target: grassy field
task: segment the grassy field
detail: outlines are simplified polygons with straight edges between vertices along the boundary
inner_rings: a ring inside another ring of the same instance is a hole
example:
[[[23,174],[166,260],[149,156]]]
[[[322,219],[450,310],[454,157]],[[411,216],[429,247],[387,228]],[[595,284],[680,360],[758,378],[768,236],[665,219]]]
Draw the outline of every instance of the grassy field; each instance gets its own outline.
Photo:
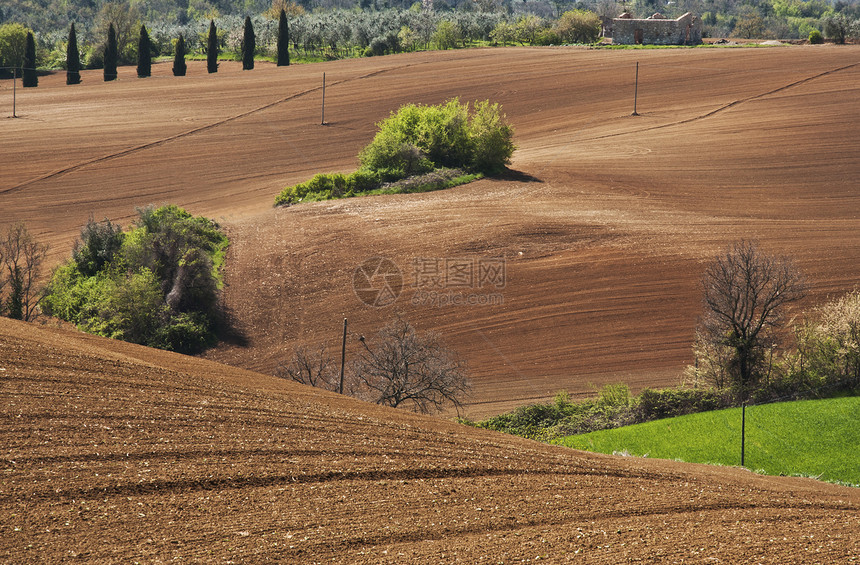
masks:
[[[746,445],[745,466],[749,469],[773,475],[794,475],[819,477],[824,480],[860,485],[860,396],[822,400],[790,402],[748,407],[746,411]],[[555,443],[578,449],[607,453],[620,452],[632,455],[726,465],[740,465],[741,409],[737,408],[667,419],[621,428],[562,438]]]

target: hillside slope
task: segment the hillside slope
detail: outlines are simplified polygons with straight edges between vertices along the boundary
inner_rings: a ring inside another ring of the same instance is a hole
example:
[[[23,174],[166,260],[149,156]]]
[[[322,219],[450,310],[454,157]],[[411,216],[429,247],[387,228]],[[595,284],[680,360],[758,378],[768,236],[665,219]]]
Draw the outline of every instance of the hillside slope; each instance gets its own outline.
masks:
[[[382,408],[215,363],[88,336],[0,319],[0,473],[0,560],[7,562],[78,562],[185,561],[409,563],[450,562],[477,563],[545,559],[558,562],[578,555],[593,563],[617,563],[625,560],[711,562],[846,562],[859,556],[860,491],[806,480],[756,476],[741,470],[587,454]]]
[[[249,346],[221,346],[209,358],[268,373],[298,345],[325,342],[338,351],[343,317],[350,319],[349,357],[356,355],[358,335],[370,336],[398,310],[421,330],[436,329],[469,362],[476,386],[467,413],[478,418],[525,402],[547,399],[562,388],[583,396],[605,383],[623,381],[633,387],[676,385],[684,366],[693,361],[690,347],[701,306],[698,282],[706,262],[734,239],[757,238],[768,251],[790,254],[813,282],[806,306],[853,288],[860,279],[860,147],[855,141],[860,119],[860,46],[825,46],[749,49],[598,51],[575,48],[518,48],[419,53],[280,68],[264,64],[249,73],[226,61],[215,75],[207,75],[203,62],[191,63],[187,78],[171,77],[169,62],[155,66],[152,79],[137,80],[132,67],[121,69],[120,80],[105,85],[97,72],[85,73],[83,85],[67,88],[61,75],[43,77],[37,89],[18,90],[18,120],[4,121],[0,149],[4,159],[0,188],[0,224],[20,219],[52,246],[52,262],[65,257],[88,214],[129,223],[137,206],[173,202],[223,222],[232,238],[224,293]],[[354,170],[358,151],[373,137],[375,123],[405,102],[436,103],[453,96],[500,101],[516,131],[515,174],[432,194],[368,198],[271,210],[272,199],[284,185],[305,180],[316,172]],[[505,273],[501,286],[444,288],[443,297],[472,296],[479,303],[415,303],[416,266],[461,259],[472,265],[504,257]],[[403,274],[404,292],[391,308],[370,309],[353,293],[353,275],[362,262],[377,255],[390,258]],[[638,117],[631,117],[635,62],[640,62]],[[322,71],[327,76],[325,127],[320,126]],[[12,86],[1,84],[0,96],[7,101]]]

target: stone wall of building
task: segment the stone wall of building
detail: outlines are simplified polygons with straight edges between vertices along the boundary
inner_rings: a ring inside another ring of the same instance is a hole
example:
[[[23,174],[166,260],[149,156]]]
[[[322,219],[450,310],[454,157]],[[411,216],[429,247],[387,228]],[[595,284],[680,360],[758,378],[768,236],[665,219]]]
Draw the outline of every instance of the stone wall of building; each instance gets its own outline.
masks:
[[[634,19],[624,15],[619,18],[615,18],[612,23],[612,36],[614,44],[674,45],[694,45],[702,43],[702,23],[700,18],[689,12],[676,19],[665,19],[658,14],[646,19]]]

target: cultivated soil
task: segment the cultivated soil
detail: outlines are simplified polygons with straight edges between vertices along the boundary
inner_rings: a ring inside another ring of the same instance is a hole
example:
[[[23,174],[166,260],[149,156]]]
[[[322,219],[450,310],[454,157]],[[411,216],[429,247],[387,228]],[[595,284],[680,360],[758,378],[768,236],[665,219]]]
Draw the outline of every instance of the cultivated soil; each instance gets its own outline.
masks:
[[[285,68],[262,64],[249,73],[226,61],[214,76],[192,61],[187,78],[172,78],[169,63],[156,64],[153,78],[138,79],[124,67],[117,82],[103,83],[99,72],[85,72],[83,84],[69,88],[61,75],[41,77],[38,89],[17,90],[17,119],[0,119],[0,225],[23,220],[38,238],[51,244],[50,264],[64,260],[88,215],[129,224],[138,205],[173,203],[220,221],[231,237],[224,296],[245,343],[224,344],[201,359],[160,352],[46,325],[0,320],[0,561],[13,563],[64,562],[499,563],[520,562],[850,563],[860,559],[860,491],[805,479],[762,477],[745,470],[582,453],[361,402],[267,376],[298,345],[325,342],[337,356],[343,317],[350,319],[349,356],[354,357],[359,334],[369,337],[397,312],[423,330],[436,330],[470,363],[475,387],[465,413],[476,418],[550,396],[563,387],[580,396],[607,382],[625,381],[635,388],[677,384],[687,363],[700,303],[699,279],[706,263],[737,238],[756,238],[765,250],[791,255],[812,283],[804,308],[855,287],[860,274],[860,144],[860,47],[598,51],[571,48],[495,49],[410,54]],[[515,130],[518,147],[508,175],[436,193],[355,199],[271,209],[277,191],[322,171],[350,171],[378,121],[406,102],[437,103],[454,96],[500,102]],[[354,273],[367,259],[387,257],[402,271],[402,294],[387,308],[368,307],[353,291]],[[504,258],[504,276],[485,280],[439,279],[448,304],[420,303],[437,265],[496,265]],[[11,83],[0,82],[2,113],[11,116]],[[635,62],[639,62],[638,116],[632,116]],[[327,73],[325,126],[321,125],[322,72]]]
[[[699,281],[706,263],[738,238],[758,239],[766,252],[789,254],[808,277],[812,288],[803,309],[855,287],[860,276],[860,144],[860,46],[826,46],[600,51],[572,48],[514,48],[421,53],[279,68],[265,63],[243,73],[237,63],[223,63],[217,74],[207,75],[204,62],[191,62],[187,78],[172,77],[169,63],[156,64],[153,78],[136,79],[133,67],[121,68],[119,81],[104,84],[99,71],[85,72],[83,85],[67,87],[61,75],[42,77],[38,89],[17,89],[17,119],[3,119],[0,224],[22,219],[38,237],[52,244],[52,264],[66,258],[77,232],[90,214],[129,224],[138,205],[174,203],[221,221],[233,240],[226,271],[225,299],[247,341],[217,348],[206,357],[269,374],[301,344],[327,343],[338,358],[343,318],[349,318],[348,357],[358,354],[358,335],[371,336],[398,312],[421,330],[436,330],[469,363],[475,390],[464,413],[479,418],[528,402],[546,400],[563,388],[580,397],[609,382],[626,382],[633,388],[677,385],[692,359],[691,345],[701,305]],[[499,101],[516,131],[517,149],[508,175],[436,193],[373,197],[271,209],[281,187],[307,179],[317,172],[355,170],[358,151],[373,138],[375,123],[406,102],[437,103],[453,97]],[[353,293],[355,269],[376,255],[391,259],[402,273],[402,292],[391,307],[370,308]],[[504,276],[478,280],[481,266],[497,266],[504,260]],[[0,84],[3,112],[10,116],[11,83]],[[474,277],[443,278],[447,270],[473,267]],[[638,116],[632,116],[636,62],[639,66]],[[323,72],[327,80],[325,126],[320,126]]]
[[[377,406],[232,367],[68,331],[0,319],[0,561],[8,563],[261,562],[294,563],[502,563],[524,562],[624,563],[851,563],[860,558],[860,490],[803,479],[758,476],[745,470],[591,454],[462,426],[445,420]]]

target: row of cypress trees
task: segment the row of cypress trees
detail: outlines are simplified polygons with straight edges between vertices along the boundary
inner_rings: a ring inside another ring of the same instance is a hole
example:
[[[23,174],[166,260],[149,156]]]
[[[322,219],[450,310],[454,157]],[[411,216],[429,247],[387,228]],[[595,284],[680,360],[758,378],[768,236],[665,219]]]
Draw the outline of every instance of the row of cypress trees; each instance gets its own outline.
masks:
[[[67,85],[78,84],[82,81],[80,75],[81,65],[75,27],[73,22],[68,36],[67,51]],[[108,32],[108,37],[104,55],[104,81],[110,81],[117,78],[118,51],[115,28],[111,22]],[[138,44],[138,53],[137,76],[143,78],[151,76],[152,57],[151,52],[151,40],[145,26],[141,26]],[[279,28],[277,42],[277,66],[286,66],[290,65],[289,52],[289,29],[285,10],[281,9],[279,20]],[[256,48],[256,37],[250,17],[246,17],[244,25],[244,37],[242,49],[243,70],[250,70],[254,68],[254,52]],[[35,69],[35,44],[32,33],[28,33],[26,46],[23,79],[23,86],[37,86],[38,82]],[[207,45],[207,72],[217,73],[219,48],[215,23],[211,19]],[[180,35],[176,43],[173,67],[173,76],[185,76],[187,69],[184,38]]]

